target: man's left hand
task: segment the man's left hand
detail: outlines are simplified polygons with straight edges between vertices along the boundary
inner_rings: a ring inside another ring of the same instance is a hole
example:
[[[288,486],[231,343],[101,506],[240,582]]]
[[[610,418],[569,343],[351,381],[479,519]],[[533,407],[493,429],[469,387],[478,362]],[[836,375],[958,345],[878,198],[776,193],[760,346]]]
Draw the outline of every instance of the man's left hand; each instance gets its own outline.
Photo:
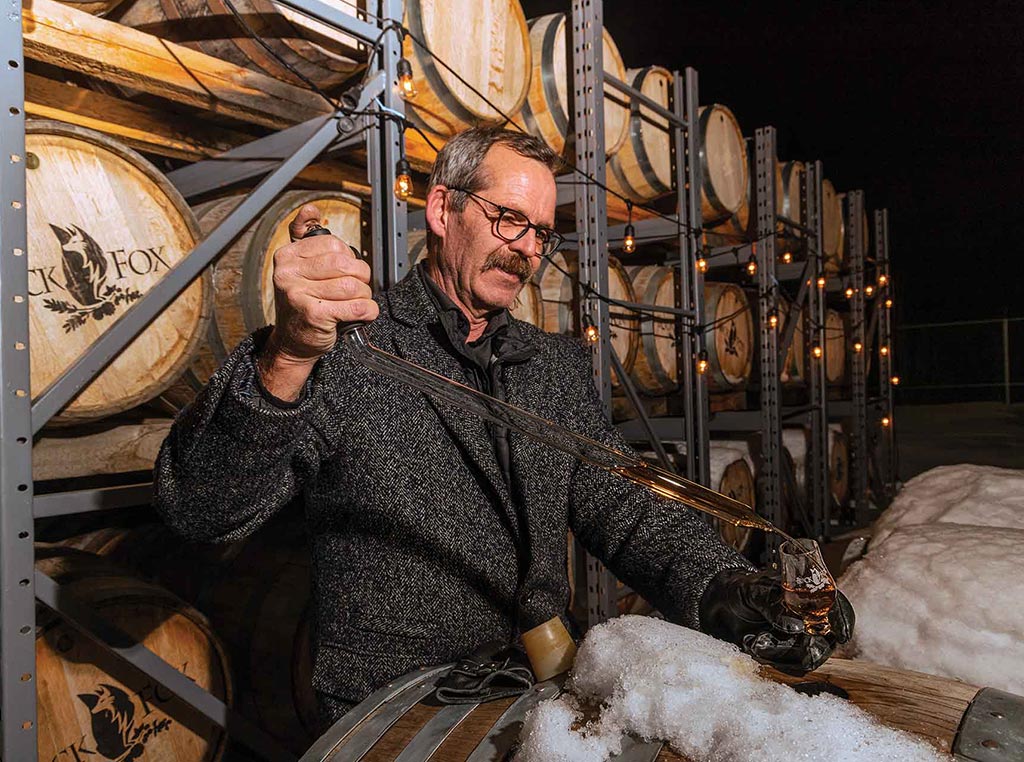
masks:
[[[728,569],[713,577],[702,597],[700,605],[700,621],[702,631],[740,646],[746,653],[783,671],[806,673],[821,666],[830,656],[837,644],[847,642],[852,635],[856,616],[848,599],[838,590],[836,601],[828,616],[832,632],[826,635],[808,635],[804,629],[804,622],[789,611],[783,603],[783,594],[779,573]]]

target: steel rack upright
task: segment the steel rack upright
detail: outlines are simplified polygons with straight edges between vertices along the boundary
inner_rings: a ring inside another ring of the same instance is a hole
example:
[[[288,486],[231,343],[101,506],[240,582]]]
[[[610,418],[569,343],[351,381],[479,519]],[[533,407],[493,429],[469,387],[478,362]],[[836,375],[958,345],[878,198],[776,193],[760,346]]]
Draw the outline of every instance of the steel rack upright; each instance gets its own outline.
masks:
[[[672,111],[666,109],[603,70],[603,7],[601,2],[573,0],[571,13],[572,33],[568,60],[572,62],[572,92],[577,167],[594,181],[575,187],[576,223],[581,291],[581,316],[597,329],[599,340],[593,344],[594,377],[606,414],[610,416],[611,392],[610,373],[612,366],[633,400],[637,396],[610,343],[608,303],[591,294],[608,294],[608,240],[624,230],[608,226],[605,190],[606,164],[603,105],[606,84],[628,97],[635,106],[643,105],[669,121],[674,154],[677,195],[676,219],[658,227],[664,239],[676,241],[681,254],[677,272],[675,314],[678,335],[689,337],[677,346],[678,366],[681,370],[685,416],[672,437],[687,441],[687,476],[706,485],[709,479],[706,387],[693,366],[703,347],[703,336],[692,329],[703,310],[703,279],[696,267],[697,231],[700,227],[700,171],[696,130],[689,127],[697,123],[698,95],[697,73],[692,69],[674,75]],[[604,621],[617,613],[615,577],[577,544],[577,570],[583,570],[580,580],[587,592],[588,626]],[[640,405],[636,406],[645,435],[667,465],[659,437]]]
[[[0,22],[0,44],[6,59],[0,83],[6,113],[0,128],[0,337],[0,583],[3,593],[0,603],[0,758],[19,762],[37,759],[35,608],[37,598],[107,650],[161,684],[207,718],[268,760],[291,760],[295,757],[245,718],[238,715],[142,645],[123,646],[126,637],[46,575],[34,569],[33,518],[144,504],[151,497],[151,484],[33,496],[31,438],[137,336],[151,320],[177,297],[302,169],[322,153],[365,144],[371,193],[374,286],[381,289],[398,281],[408,267],[406,252],[406,205],[392,194],[402,138],[397,121],[362,113],[379,97],[386,108],[404,115],[403,103],[397,92],[397,68],[402,42],[390,31],[400,28],[403,10],[402,0],[379,0],[378,24],[370,23],[317,0],[282,0],[285,4],[380,49],[375,75],[350,97],[349,107],[248,143],[211,160],[199,162],[167,175],[186,198],[247,179],[264,176],[255,189],[233,212],[44,391],[30,399],[27,281],[27,233],[25,164],[24,77],[21,6],[16,2]]]
[[[889,217],[887,208],[874,213],[874,232],[877,284],[875,308],[878,342],[879,347],[887,347],[887,352],[879,355],[879,394],[882,417],[889,419],[888,427],[882,424],[878,451],[878,483],[876,489],[876,500],[885,508],[895,496],[897,487],[897,450],[895,440],[895,428],[893,379],[896,375],[894,359],[894,336],[892,314],[892,302],[894,290],[890,266]]]

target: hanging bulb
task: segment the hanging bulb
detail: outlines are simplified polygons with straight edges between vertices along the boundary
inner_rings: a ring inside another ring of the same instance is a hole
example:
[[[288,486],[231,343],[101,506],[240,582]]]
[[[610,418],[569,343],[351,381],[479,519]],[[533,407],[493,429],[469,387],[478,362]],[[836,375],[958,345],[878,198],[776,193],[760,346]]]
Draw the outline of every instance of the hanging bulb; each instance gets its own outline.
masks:
[[[708,271],[708,263],[706,259],[702,256],[696,260],[696,266],[699,272],[703,274]]]
[[[754,254],[752,253],[746,265],[746,270],[749,276],[753,277],[757,275],[758,270],[758,266],[756,258]]]
[[[826,285],[826,277],[823,275],[819,275],[817,279],[817,287],[820,289],[824,289]]]
[[[845,290],[845,295],[847,299],[851,299],[856,291],[851,287],[849,285]]]
[[[397,67],[398,82],[401,95],[404,99],[408,100],[413,98],[418,94],[413,80],[413,73],[411,63],[404,57],[399,60]]]
[[[812,352],[813,356],[820,359],[823,355],[823,351],[821,346],[813,346]]]
[[[696,367],[698,374],[703,375],[707,372],[709,365],[707,351],[702,350],[699,354]]]
[[[873,285],[869,284],[864,287],[864,292],[867,297],[872,297],[876,288]]]
[[[889,281],[887,274],[880,274],[878,278],[878,285],[883,288]]]
[[[405,201],[412,195],[414,188],[411,176],[411,167],[404,155],[396,164],[396,178],[394,188],[394,193],[399,200]]]
[[[584,338],[590,343],[596,343],[599,341],[600,337],[599,331],[588,316],[584,315],[583,320],[583,328]]]
[[[881,426],[884,428],[888,428],[891,424],[891,418],[888,416],[883,416],[881,419]]]
[[[769,313],[768,318],[768,324],[771,329],[776,329],[778,325],[779,319],[777,314],[774,311]]]
[[[885,301],[885,307],[887,308],[891,308],[893,304],[893,300],[891,298],[887,298]]]
[[[863,350],[863,346],[862,342],[858,341],[853,344],[853,348],[855,352],[855,353],[859,353]]]
[[[891,377],[890,381],[893,386],[898,386],[900,382],[900,377],[897,375],[895,375]]]
[[[634,227],[630,222],[625,229],[625,233],[622,244],[622,252],[629,254],[633,253],[636,249],[635,231]]]
[[[889,347],[884,345],[880,347],[879,352],[881,356],[888,356],[889,352]]]
[[[782,254],[781,258],[782,262],[786,264],[790,264],[793,258],[791,252],[787,251]]]

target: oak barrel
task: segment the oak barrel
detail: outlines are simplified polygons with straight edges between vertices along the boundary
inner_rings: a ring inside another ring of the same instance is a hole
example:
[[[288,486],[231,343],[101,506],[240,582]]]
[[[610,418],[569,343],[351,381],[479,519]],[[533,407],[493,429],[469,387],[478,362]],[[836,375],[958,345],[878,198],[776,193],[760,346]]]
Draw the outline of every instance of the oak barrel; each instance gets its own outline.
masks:
[[[841,200],[831,180],[823,179],[822,184],[822,243],[825,260],[824,266],[827,272],[837,272],[843,267],[844,243],[844,236],[845,230]]]
[[[302,524],[282,516],[248,539],[227,544],[190,543],[178,538],[166,525],[145,525],[129,529],[107,528],[66,540],[61,545],[100,554],[113,563],[155,580],[203,612],[231,658],[236,709],[298,754],[314,740],[318,721],[311,674],[310,633],[310,557]]]
[[[511,316],[530,324],[543,329],[543,305],[539,286],[534,278],[525,284],[516,301],[510,309]],[[426,231],[420,229],[408,231],[408,254],[410,263],[417,264],[427,258]]]
[[[312,203],[318,206],[322,215],[320,221],[336,235],[358,250],[362,235],[361,201],[356,197],[335,191],[286,191],[224,250],[211,268],[214,291],[213,317],[194,361],[161,396],[161,400],[173,409],[179,409],[190,402],[232,350],[253,331],[274,322],[273,255],[277,249],[289,243],[288,225],[304,204]],[[208,235],[245,199],[245,195],[233,195],[198,205],[194,210],[203,234]]]
[[[40,120],[26,123],[26,165],[28,229],[28,287],[33,395],[41,393],[139,299],[193,249],[199,237],[199,227],[183,198],[158,170],[136,152],[100,133],[59,122]],[[212,300],[211,278],[205,275],[191,285],[142,332],[109,366],[51,421],[60,425],[101,418],[134,407],[159,395],[192,361],[209,322]]]
[[[745,443],[724,442],[710,441],[710,486],[717,491],[756,509],[756,486],[753,472],[746,453]],[[748,527],[738,527],[725,521],[713,520],[720,535],[725,542],[742,553],[750,543],[754,530]]]
[[[741,129],[735,116],[729,108],[719,103],[699,108],[699,154],[701,165],[702,187],[702,214],[705,224],[728,218],[741,209],[748,193],[748,188],[753,174]]]
[[[36,660],[38,695],[38,759],[76,759],[83,748],[103,759],[139,759],[169,762],[218,760],[222,757],[227,738],[224,731],[148,677],[98,645],[41,603],[37,605]],[[168,591],[125,574],[92,554],[57,547],[38,545],[35,568],[61,584],[63,593],[74,597],[105,620],[170,664],[229,706],[233,694],[227,658],[217,637],[201,614]]]
[[[842,315],[835,310],[826,309],[825,328],[826,378],[829,383],[834,384],[842,383],[846,379],[847,367],[847,348],[846,325]]]
[[[578,285],[578,255],[572,251],[559,251],[543,264],[536,277],[539,283],[544,315],[543,330],[554,333],[580,335],[580,295]],[[638,355],[639,341],[639,319],[636,312],[611,304],[609,308],[610,330],[610,341],[626,372],[630,372]],[[608,277],[608,296],[612,299],[629,302],[638,302],[628,274],[617,258],[609,256]],[[613,370],[612,377],[613,383],[617,383],[617,377]]]
[[[848,439],[840,424],[830,424],[828,439],[829,481],[831,492],[838,506],[845,506],[849,498],[849,456]],[[783,429],[783,446],[789,453],[792,459],[798,491],[803,495],[807,488],[807,460],[809,456],[811,431],[808,427],[788,427]]]
[[[574,135],[573,120],[569,112],[568,90],[572,78],[566,59],[566,13],[555,13],[529,20],[529,36],[532,53],[532,69],[527,97],[521,112],[522,122],[529,132],[541,138],[559,155],[565,155],[568,139]],[[605,85],[604,119],[606,156],[613,156],[626,141],[629,125],[628,105],[623,94]],[[617,47],[606,28],[603,32],[603,62],[604,70],[623,82],[626,78],[626,70]]]
[[[403,40],[403,53],[412,65],[416,95],[407,101],[409,117],[422,127],[442,136],[449,137],[472,126],[505,123],[505,116],[512,117],[523,106],[530,82],[531,54],[529,31],[519,0],[406,0],[405,21],[411,33]],[[417,40],[422,41],[437,58],[421,46]],[[452,68],[457,74],[451,72],[438,59]],[[484,96],[478,95],[460,77]]]
[[[308,87],[303,77],[325,90],[342,84],[362,68],[367,54],[366,47],[352,36],[296,11],[286,5],[265,0],[224,0],[124,0],[110,17],[126,25],[300,87]],[[347,13],[353,13],[352,3],[347,2],[327,3]],[[232,12],[232,5],[259,40],[254,39]]]
[[[610,189],[636,202],[652,200],[671,191],[674,186],[672,155],[672,136],[668,120],[641,104],[635,111],[630,111],[628,137],[620,150],[608,161],[606,182]],[[670,71],[659,66],[627,70],[625,81],[661,106],[669,109],[674,77]]]
[[[721,283],[704,283],[704,322],[709,365],[706,377],[711,388],[721,390],[742,388],[749,379],[752,367],[754,340],[749,302],[743,290],[734,285]],[[631,375],[640,390],[651,396],[671,393],[679,387],[676,353],[677,336],[674,316],[668,313],[644,313],[640,319],[640,345]],[[675,306],[674,289],[674,268],[655,265],[630,267],[628,271],[638,302],[671,307]]]
[[[62,3],[77,10],[97,16],[103,16],[109,13],[125,0],[61,0]]]
[[[806,170],[804,163],[800,161],[787,161],[779,164],[779,173],[781,184],[780,202],[777,206],[780,215],[798,224],[804,224],[801,206],[801,187]],[[792,228],[785,228],[784,235],[780,237],[779,243],[782,248],[780,255],[788,251],[792,254],[794,260],[806,258],[806,252],[801,245],[803,237],[803,233]]]
[[[482,704],[440,706],[431,699],[435,687],[452,665],[425,667],[397,678],[354,708],[319,738],[299,762],[318,762],[354,758],[369,762],[397,759],[429,759],[439,762],[494,762],[511,758],[526,713],[540,702],[560,696],[565,675],[537,684],[519,699],[509,698]],[[992,691],[949,679],[834,657],[817,670],[796,677],[762,666],[762,674],[778,682],[819,689],[824,685],[889,727],[907,731],[947,753],[953,746],[959,730],[976,721],[971,704]],[[684,762],[685,758],[664,746],[655,758],[660,762]],[[1019,732],[1019,717],[1011,720],[1013,730]]]
[[[705,226],[711,228],[707,235],[708,243],[719,246],[735,246],[745,241],[757,239],[757,223],[756,214],[752,214],[756,178],[754,154],[744,146],[743,152],[749,169],[746,179],[746,184],[737,207],[731,215],[705,215]],[[776,204],[776,215],[782,215],[785,192],[782,175],[782,165],[776,161],[774,173]],[[777,223],[776,228],[781,234],[787,229],[781,223]]]

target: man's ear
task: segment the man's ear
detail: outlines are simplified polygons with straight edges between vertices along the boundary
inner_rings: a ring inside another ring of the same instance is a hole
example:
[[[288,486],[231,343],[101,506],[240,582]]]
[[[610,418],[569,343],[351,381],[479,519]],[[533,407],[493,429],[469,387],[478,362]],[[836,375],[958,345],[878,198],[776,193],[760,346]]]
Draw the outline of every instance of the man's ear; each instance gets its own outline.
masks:
[[[447,227],[450,223],[452,212],[448,201],[449,195],[446,186],[434,185],[428,193],[426,200],[425,217],[429,230],[441,239],[445,237]]]

